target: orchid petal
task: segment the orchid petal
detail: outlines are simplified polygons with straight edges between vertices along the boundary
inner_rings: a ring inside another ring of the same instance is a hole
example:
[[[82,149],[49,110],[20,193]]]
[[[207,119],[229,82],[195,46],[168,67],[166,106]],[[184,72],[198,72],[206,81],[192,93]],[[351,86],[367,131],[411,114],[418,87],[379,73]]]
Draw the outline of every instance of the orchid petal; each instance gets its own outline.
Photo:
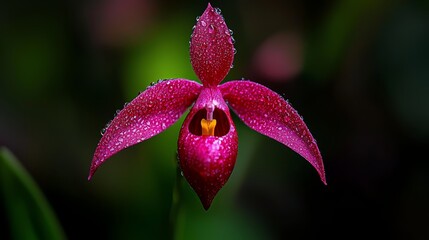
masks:
[[[233,39],[229,30],[218,10],[213,9],[209,3],[205,11],[196,23],[195,28],[191,37],[190,46],[190,55],[193,68],[196,74],[203,84],[205,86],[217,86],[225,77],[231,68],[234,56],[234,52]]]
[[[193,81],[182,79],[173,79],[163,81],[149,87],[128,104],[121,110],[106,129],[96,149],[94,154],[88,179],[90,179],[101,164],[107,159],[116,153],[124,149],[154,136],[163,131],[176,122],[187,109],[196,99],[201,89],[201,85]]]
[[[231,81],[219,86],[224,98],[228,102],[230,106],[242,121],[252,129],[262,134],[274,139],[287,146],[299,154],[312,164],[318,172],[322,182],[326,184],[323,161],[319,150],[315,140],[303,120],[293,107],[279,95],[266,87],[251,81]]]
[[[179,135],[178,148],[179,163],[185,177],[188,182],[197,194],[206,210],[209,208],[213,199],[229,178],[233,170],[238,152],[238,136],[227,105],[222,98],[220,91],[217,89],[203,89],[199,97],[186,118],[183,124]],[[195,128],[201,128],[200,120],[206,116],[206,110],[208,106],[214,106],[214,111],[213,118],[217,120],[217,125],[213,136],[202,135],[200,131],[196,131]],[[203,112],[205,114],[199,115]]]

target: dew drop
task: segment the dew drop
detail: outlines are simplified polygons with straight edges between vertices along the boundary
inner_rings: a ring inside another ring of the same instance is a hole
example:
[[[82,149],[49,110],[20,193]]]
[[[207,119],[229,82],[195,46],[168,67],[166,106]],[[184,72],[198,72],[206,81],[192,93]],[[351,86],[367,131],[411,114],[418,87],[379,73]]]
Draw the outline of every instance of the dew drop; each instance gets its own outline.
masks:
[[[206,25],[207,25],[205,21],[202,21],[201,23],[204,28]]]
[[[106,128],[102,128],[104,129],[101,129],[100,134],[103,136],[106,131]]]
[[[225,30],[225,32],[224,33],[228,36],[230,36],[230,34],[229,30]]]
[[[231,64],[230,69],[234,68],[234,66],[235,65]]]
[[[233,51],[234,55],[237,54],[237,49],[235,48],[233,48]]]
[[[201,16],[197,16],[196,19],[196,21],[199,21],[200,17]]]
[[[230,44],[234,44],[235,42],[235,40],[231,35],[229,39],[228,37],[228,41]]]
[[[212,34],[213,32],[214,34],[214,26],[211,24],[210,24],[208,32]]]
[[[221,9],[219,8],[214,8],[214,9],[217,14],[221,14]]]

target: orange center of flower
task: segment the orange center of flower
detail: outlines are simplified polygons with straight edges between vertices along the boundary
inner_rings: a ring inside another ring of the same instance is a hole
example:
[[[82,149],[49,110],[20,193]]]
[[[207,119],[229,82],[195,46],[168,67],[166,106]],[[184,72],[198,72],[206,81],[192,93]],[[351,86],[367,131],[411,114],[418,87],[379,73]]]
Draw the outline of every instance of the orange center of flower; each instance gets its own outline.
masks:
[[[201,118],[202,135],[209,136],[214,136],[215,129],[216,123],[216,119],[211,120],[207,120],[203,118],[202,120]]]

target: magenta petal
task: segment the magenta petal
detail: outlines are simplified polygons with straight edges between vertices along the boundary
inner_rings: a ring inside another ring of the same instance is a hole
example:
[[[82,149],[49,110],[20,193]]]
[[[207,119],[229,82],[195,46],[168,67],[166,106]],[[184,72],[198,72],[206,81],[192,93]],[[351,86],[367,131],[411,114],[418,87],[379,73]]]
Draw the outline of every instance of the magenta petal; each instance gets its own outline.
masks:
[[[236,130],[231,118],[228,107],[222,98],[219,90],[205,88],[202,92],[185,120],[179,135],[178,148],[179,163],[184,176],[199,197],[206,211],[210,206],[212,201],[218,192],[228,180],[234,167],[237,155],[238,147],[238,138]],[[201,112],[205,112],[207,104],[213,104],[215,108],[214,118],[217,122],[216,128],[221,128],[221,131],[215,132],[215,136],[202,136],[201,132],[195,131],[202,118],[206,114],[200,115]]]
[[[148,88],[128,104],[117,115],[106,129],[96,149],[94,154],[88,179],[90,179],[98,168],[103,162],[114,154],[124,149],[147,139],[162,132],[177,121],[186,110],[196,99],[201,89],[201,85],[193,81],[182,79],[173,79],[160,82],[155,85]]]
[[[234,56],[234,49],[232,36],[222,16],[209,4],[205,11],[196,23],[195,28],[191,37],[190,50],[191,63],[196,74],[203,84],[205,86],[217,86],[224,78],[230,70]]]
[[[251,81],[232,81],[219,86],[224,97],[234,111],[244,123],[254,130],[262,134],[272,138],[284,144],[299,154],[312,164],[318,172],[322,182],[326,183],[323,161],[319,150],[315,140],[303,120],[294,108],[289,104],[279,95],[266,87]]]

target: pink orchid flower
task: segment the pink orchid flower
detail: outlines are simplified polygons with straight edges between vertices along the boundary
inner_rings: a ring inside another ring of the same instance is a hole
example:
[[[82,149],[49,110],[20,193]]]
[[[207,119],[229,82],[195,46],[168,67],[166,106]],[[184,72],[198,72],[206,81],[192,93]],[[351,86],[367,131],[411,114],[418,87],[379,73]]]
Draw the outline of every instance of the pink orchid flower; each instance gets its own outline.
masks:
[[[172,79],[161,81],[145,90],[121,110],[106,129],[95,151],[88,179],[90,179],[101,164],[107,159],[119,151],[148,139],[162,132],[175,123],[188,108],[192,107],[181,128],[178,141],[178,154],[179,164],[184,176],[201,200],[203,206],[207,211],[215,196],[228,180],[234,168],[238,149],[238,135],[228,107],[229,106],[245,124],[255,131],[274,139],[287,146],[305,158],[317,171],[323,183],[326,183],[322,158],[315,140],[300,115],[280,95],[261,85],[247,80],[235,80],[219,85],[231,68],[235,51],[231,34],[219,10],[209,5],[195,25],[190,43],[190,55],[193,68],[202,84],[186,79]]]

